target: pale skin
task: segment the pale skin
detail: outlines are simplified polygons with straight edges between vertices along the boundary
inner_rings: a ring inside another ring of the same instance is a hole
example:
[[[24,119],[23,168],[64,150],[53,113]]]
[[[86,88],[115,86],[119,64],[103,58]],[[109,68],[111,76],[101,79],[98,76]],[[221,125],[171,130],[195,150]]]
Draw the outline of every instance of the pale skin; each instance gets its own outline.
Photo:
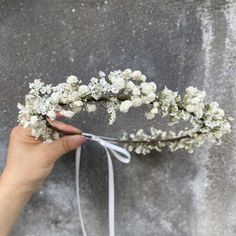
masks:
[[[18,126],[13,129],[10,136],[6,165],[0,177],[0,236],[8,236],[20,213],[33,194],[45,180],[51,172],[56,162],[62,155],[71,151],[83,144],[87,140],[83,135],[76,135],[82,131],[74,127],[55,120],[51,124],[61,130],[67,132],[73,133],[73,135],[67,135],[49,144],[46,144],[39,140],[37,140],[31,136],[31,131]]]

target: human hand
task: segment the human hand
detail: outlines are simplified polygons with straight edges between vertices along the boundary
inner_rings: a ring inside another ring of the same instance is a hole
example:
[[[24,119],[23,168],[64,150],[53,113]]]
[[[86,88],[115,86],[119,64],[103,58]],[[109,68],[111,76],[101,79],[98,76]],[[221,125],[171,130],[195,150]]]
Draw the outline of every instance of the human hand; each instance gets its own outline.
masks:
[[[17,126],[12,131],[10,136],[7,159],[7,162],[3,172],[0,178],[0,236],[8,236],[12,227],[16,220],[22,209],[30,198],[32,194],[46,178],[52,170],[56,161],[64,154],[75,149],[86,141],[85,137],[80,135],[71,135],[65,136],[49,144],[43,143],[31,136],[31,130]],[[50,121],[51,125],[67,133],[78,134],[82,132],[74,127],[58,121]]]
[[[61,138],[49,144],[43,143],[31,136],[31,130],[16,126],[12,131],[10,137],[6,166],[0,179],[0,184],[12,189],[20,189],[23,191],[31,193],[43,182],[52,170],[56,162],[62,155],[75,149],[86,141],[85,137],[81,135],[68,135]],[[53,126],[65,132],[69,132],[75,134],[82,132],[80,130],[72,126],[63,123],[58,121],[49,121]]]

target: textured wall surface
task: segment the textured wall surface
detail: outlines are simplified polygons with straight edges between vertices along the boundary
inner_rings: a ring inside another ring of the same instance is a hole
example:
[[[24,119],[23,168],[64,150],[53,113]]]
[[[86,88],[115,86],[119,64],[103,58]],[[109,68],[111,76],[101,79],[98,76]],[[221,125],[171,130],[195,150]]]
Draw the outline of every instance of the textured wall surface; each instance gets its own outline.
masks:
[[[212,0],[96,0],[43,0],[0,0],[0,86],[1,90],[0,103],[0,169],[4,167],[8,138],[11,128],[16,124],[17,114],[16,103],[23,100],[28,90],[28,83],[37,78],[53,84],[62,83],[69,74],[78,75],[85,83],[100,70],[107,72],[114,69],[140,69],[150,80],[154,80],[161,90],[165,86],[182,93],[187,86],[195,86],[207,92],[209,101],[217,100],[226,113],[236,118],[236,1]],[[223,146],[213,146],[206,144],[191,155],[183,151],[155,153],[145,157],[133,155],[131,164],[125,165],[114,161],[116,180],[116,197],[117,201],[116,230],[118,236],[232,236],[236,234],[236,131],[234,122],[232,133],[223,139]],[[75,170],[74,153],[63,157],[57,164],[52,174],[27,205],[13,231],[12,236],[81,236],[75,197]],[[107,236],[107,165],[104,150],[97,145],[87,143],[83,150],[81,178],[81,194],[83,211],[89,236]],[[100,112],[92,115],[80,114],[71,122],[83,130],[103,135],[118,135],[123,129],[144,128],[150,125],[139,112],[131,112],[126,116],[121,115],[114,126],[107,125],[104,112]]]

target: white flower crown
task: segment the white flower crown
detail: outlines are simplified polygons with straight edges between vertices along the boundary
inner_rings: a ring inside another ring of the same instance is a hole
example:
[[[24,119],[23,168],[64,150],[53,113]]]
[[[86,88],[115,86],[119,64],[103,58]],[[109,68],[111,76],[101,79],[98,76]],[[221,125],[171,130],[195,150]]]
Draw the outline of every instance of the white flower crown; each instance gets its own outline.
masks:
[[[191,152],[194,145],[199,146],[206,140],[219,144],[223,135],[230,132],[231,127],[230,122],[233,118],[225,116],[224,110],[218,107],[218,103],[214,102],[207,104],[202,103],[206,93],[193,87],[187,87],[186,93],[183,97],[165,87],[162,91],[157,92],[157,85],[153,82],[146,82],[146,76],[139,71],[132,71],[130,68],[123,71],[119,70],[110,73],[106,76],[105,72],[100,72],[98,78],[91,78],[89,85],[83,85],[76,76],[72,75],[68,77],[67,81],[56,86],[46,85],[38,79],[29,85],[31,90],[25,98],[25,105],[18,104],[19,112],[18,121],[21,126],[31,128],[33,137],[39,138],[46,142],[50,142],[60,137],[60,131],[52,127],[47,120],[47,116],[54,121],[58,113],[68,118],[72,118],[74,114],[84,110],[88,112],[92,112],[96,111],[96,105],[101,104],[106,107],[107,112],[109,116],[109,124],[113,124],[116,118],[116,112],[119,111],[126,113],[132,107],[139,107],[145,105],[150,109],[145,113],[146,119],[153,119],[158,113],[163,117],[168,115],[172,124],[176,124],[182,119],[191,123],[193,128],[176,133],[172,131],[164,131],[151,127],[148,134],[141,129],[135,133],[131,134],[124,133],[123,137],[115,139],[115,142],[123,144],[129,151],[133,151],[137,153],[147,154],[153,149],[161,152],[161,148],[167,146],[172,151],[182,148],[186,149]]]

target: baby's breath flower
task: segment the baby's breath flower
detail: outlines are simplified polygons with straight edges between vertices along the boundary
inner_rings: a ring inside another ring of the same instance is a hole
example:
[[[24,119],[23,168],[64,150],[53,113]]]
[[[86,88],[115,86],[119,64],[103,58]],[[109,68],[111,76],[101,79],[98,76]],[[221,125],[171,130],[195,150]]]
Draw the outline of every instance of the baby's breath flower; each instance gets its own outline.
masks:
[[[131,109],[129,108],[132,107],[133,104],[132,101],[128,100],[124,101],[123,101],[120,106],[120,111],[125,113],[129,111],[127,110]]]
[[[138,107],[142,105],[143,101],[142,102],[142,98],[138,97],[132,97],[132,103],[134,107]]]
[[[100,77],[105,77],[107,75],[102,71],[100,71],[99,74]]]
[[[131,91],[135,88],[136,88],[136,86],[133,81],[128,81],[126,84],[126,90]]]
[[[78,78],[76,76],[72,75],[70,75],[67,79],[67,83],[70,84],[76,84],[78,82]]]
[[[73,111],[67,110],[63,110],[59,113],[62,115],[68,118],[72,118],[73,117],[75,113]]]
[[[127,141],[125,145],[129,151],[133,151],[137,153],[148,154],[152,150],[160,151],[164,147],[168,147],[172,151],[182,148],[192,153],[194,146],[198,146],[202,144],[207,140],[213,143],[219,144],[223,135],[231,132],[230,117],[226,116],[224,110],[220,108],[218,103],[214,102],[208,104],[203,103],[206,93],[193,87],[186,88],[186,92],[182,99],[177,93],[165,87],[162,91],[157,92],[157,85],[153,82],[146,82],[146,76],[137,70],[126,69],[125,71],[118,70],[111,72],[107,75],[100,70],[98,78],[92,77],[88,85],[81,84],[77,77],[72,75],[67,78],[66,83],[61,83],[56,86],[46,85],[41,80],[37,80],[29,84],[30,92],[25,97],[25,104],[18,103],[19,112],[18,119],[19,124],[26,128],[31,128],[33,137],[42,139],[45,142],[52,142],[60,137],[59,133],[48,125],[46,118],[55,119],[58,112],[62,115],[68,118],[72,118],[74,114],[83,110],[90,112],[96,111],[96,104],[101,102],[107,111],[109,119],[109,124],[113,124],[116,119],[116,115],[117,111],[128,112],[131,107],[147,106],[148,110],[145,114],[147,119],[154,119],[158,113],[163,117],[168,115],[170,119],[170,126],[177,123],[181,120],[188,121],[194,126],[176,133],[172,131],[164,131],[151,127],[148,134],[142,128],[134,133],[124,135],[120,140]]]
[[[132,93],[134,96],[139,96],[141,94],[140,90],[136,85],[134,88],[133,86]]]
[[[83,106],[83,102],[79,100],[77,101],[75,101],[74,104],[75,106],[79,107]]]
[[[136,80],[141,80],[142,73],[140,72],[142,71],[140,71],[136,70],[138,71],[133,71],[132,76],[133,79]]]
[[[155,116],[155,114],[150,112],[145,112],[145,117],[149,120],[153,119]]]
[[[89,113],[91,112],[95,112],[96,110],[96,105],[94,104],[87,104],[86,109]]]
[[[143,94],[148,95],[150,93],[155,93],[157,87],[155,83],[153,82],[148,82],[150,83],[145,82],[143,83],[141,83],[141,87],[142,91]]]
[[[113,76],[115,77],[110,77],[110,81],[112,85],[111,88],[111,92],[116,93],[117,93],[121,90],[125,88],[125,86],[126,82],[125,82],[124,78],[120,77],[117,77]]]
[[[35,125],[37,122],[38,121],[38,117],[34,115],[35,116],[31,116],[30,119],[30,123],[31,125]]]
[[[80,96],[83,96],[88,94],[90,90],[88,86],[86,85],[81,85],[80,87],[79,85],[78,92]]]

